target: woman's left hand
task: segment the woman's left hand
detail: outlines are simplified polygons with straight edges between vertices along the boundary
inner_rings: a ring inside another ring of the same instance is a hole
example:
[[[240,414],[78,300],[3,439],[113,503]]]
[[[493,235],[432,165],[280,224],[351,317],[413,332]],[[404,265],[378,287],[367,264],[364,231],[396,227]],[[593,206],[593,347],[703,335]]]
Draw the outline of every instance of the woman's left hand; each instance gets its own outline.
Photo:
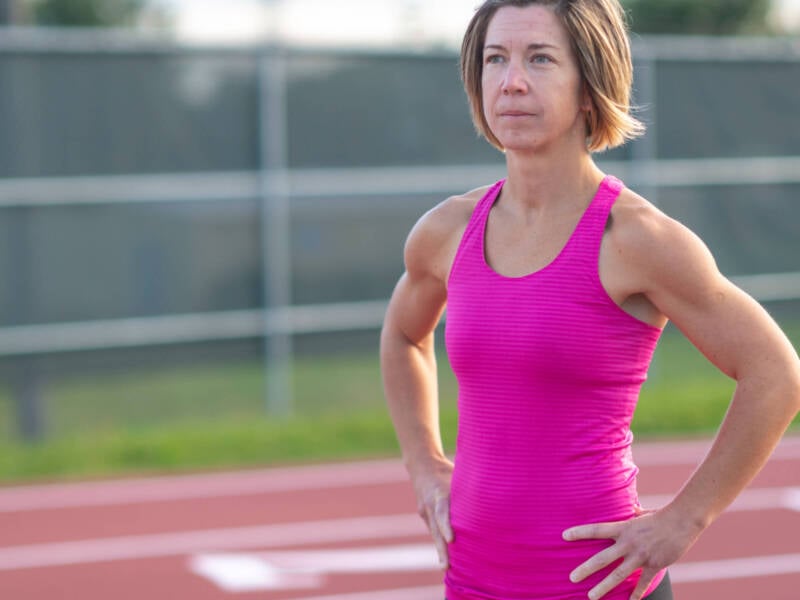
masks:
[[[590,600],[598,600],[625,580],[638,569],[642,569],[639,581],[629,600],[641,600],[658,572],[677,561],[693,544],[701,532],[701,528],[691,524],[691,520],[683,518],[666,508],[652,511],[641,511],[633,520],[576,526],[563,532],[564,540],[573,541],[595,539],[610,539],[615,541],[612,546],[596,554],[573,571],[570,575],[571,582],[576,583],[617,561],[622,560],[611,573],[589,592]]]

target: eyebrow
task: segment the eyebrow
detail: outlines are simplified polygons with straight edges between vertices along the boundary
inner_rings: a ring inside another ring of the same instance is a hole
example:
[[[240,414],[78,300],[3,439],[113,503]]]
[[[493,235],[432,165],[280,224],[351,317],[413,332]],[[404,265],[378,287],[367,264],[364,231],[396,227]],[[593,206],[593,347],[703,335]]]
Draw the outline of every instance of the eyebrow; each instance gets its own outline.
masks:
[[[538,50],[548,48],[557,50],[559,48],[555,45],[544,43],[532,43],[527,46],[527,50]],[[484,51],[488,49],[504,50],[505,52],[506,48],[500,44],[488,44],[484,46]]]

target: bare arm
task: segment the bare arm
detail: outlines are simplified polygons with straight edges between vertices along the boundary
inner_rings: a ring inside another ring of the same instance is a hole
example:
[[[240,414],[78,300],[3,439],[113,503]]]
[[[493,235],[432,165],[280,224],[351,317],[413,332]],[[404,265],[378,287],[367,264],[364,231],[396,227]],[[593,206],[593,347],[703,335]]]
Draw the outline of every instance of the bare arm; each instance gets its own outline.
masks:
[[[434,349],[434,332],[446,305],[446,280],[454,250],[459,214],[445,203],[421,219],[409,236],[405,250],[406,271],[400,279],[390,301],[381,335],[381,365],[385,395],[406,466],[413,482],[420,514],[430,529],[443,567],[447,568],[447,543],[452,540],[449,518],[450,483],[453,466],[444,453],[440,434],[436,364]]]
[[[397,284],[388,308],[381,335],[381,364],[385,395],[406,466],[412,474],[416,468],[425,468],[429,463],[445,459],[439,430],[438,393],[433,333],[444,308],[446,296],[434,280],[418,279],[406,272]]]
[[[672,501],[662,509],[625,523],[601,524],[578,527],[565,532],[565,539],[612,538],[617,543],[575,570],[572,579],[578,581],[622,557],[624,562],[593,590],[592,598],[599,598],[638,568],[644,568],[640,582],[631,599],[639,600],[658,571],[679,559],[698,537],[747,485],[764,465],[786,429],[800,409],[800,363],[792,345],[764,309],[721,275],[705,245],[687,229],[652,209],[639,216],[637,226],[618,236],[611,246],[620,264],[635,282],[630,291],[639,290],[664,315],[669,318],[712,363],[736,381],[736,389],[727,413],[709,453]]]

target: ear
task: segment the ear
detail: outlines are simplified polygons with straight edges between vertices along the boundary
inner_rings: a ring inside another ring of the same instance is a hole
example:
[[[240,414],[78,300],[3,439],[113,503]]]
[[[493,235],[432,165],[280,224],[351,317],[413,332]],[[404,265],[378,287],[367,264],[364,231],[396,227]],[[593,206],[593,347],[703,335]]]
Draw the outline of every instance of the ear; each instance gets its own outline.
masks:
[[[590,113],[594,107],[591,95],[588,86],[584,80],[581,86],[580,108],[583,112]]]

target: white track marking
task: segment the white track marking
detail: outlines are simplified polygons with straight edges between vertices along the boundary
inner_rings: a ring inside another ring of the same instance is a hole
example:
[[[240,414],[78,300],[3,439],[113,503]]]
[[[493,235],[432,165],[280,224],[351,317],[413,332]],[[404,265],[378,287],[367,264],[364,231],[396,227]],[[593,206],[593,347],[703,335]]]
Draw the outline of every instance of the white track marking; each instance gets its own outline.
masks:
[[[432,543],[422,544],[307,551],[275,552],[252,554],[205,554],[193,557],[189,561],[190,571],[210,580],[223,590],[233,592],[243,592],[323,587],[326,575],[335,574],[393,573],[415,571],[434,571],[438,569],[438,556]]]
[[[85,507],[136,504],[206,498],[238,496],[351,487],[364,485],[408,482],[408,475],[399,460],[383,460],[284,468],[256,469],[257,470],[78,483],[36,485],[0,488],[0,513]],[[696,464],[702,459],[710,445],[710,440],[683,440],[685,441],[635,443],[633,450],[635,460],[640,467]],[[780,443],[771,460],[800,460],[800,436],[787,436]]]
[[[27,545],[0,548],[0,571],[139,559],[230,550],[258,549],[356,541],[361,540],[426,536],[427,530],[419,516],[410,514],[333,520],[182,532]]]
[[[670,567],[670,577],[673,582],[680,583],[727,580],[734,579],[800,573],[800,554],[764,556],[686,563],[679,563]]]
[[[408,475],[398,460],[384,460],[337,464],[265,469],[217,473],[96,482],[53,484],[0,488],[0,512],[18,512],[34,510],[133,504],[203,498],[239,496],[336,488],[408,481]]]
[[[637,443],[633,443],[633,459],[639,467],[655,466],[684,465],[693,465],[702,460],[710,448],[713,440],[707,439],[693,439],[691,440],[656,442],[656,441]],[[800,460],[800,435],[786,435],[781,441],[769,460]]]
[[[442,585],[432,586],[387,590],[352,593],[298,598],[292,600],[407,600],[411,599],[416,600],[442,600],[444,593],[444,589]]]
[[[204,554],[192,558],[189,563],[190,570],[197,575],[211,581],[222,590],[231,593],[238,593],[271,590],[285,590],[305,588],[317,588],[323,585],[323,578],[318,573],[292,573],[279,569],[257,555],[239,554]]]
[[[784,498],[784,502],[786,507],[792,510],[800,512],[800,488],[793,488],[788,492]]]
[[[747,489],[741,493],[725,512],[751,511],[785,509],[800,511],[800,487],[777,487],[773,488],[761,488]],[[663,495],[646,495],[640,496],[640,504],[646,508],[657,508],[665,505],[673,499],[673,495],[665,494]]]

